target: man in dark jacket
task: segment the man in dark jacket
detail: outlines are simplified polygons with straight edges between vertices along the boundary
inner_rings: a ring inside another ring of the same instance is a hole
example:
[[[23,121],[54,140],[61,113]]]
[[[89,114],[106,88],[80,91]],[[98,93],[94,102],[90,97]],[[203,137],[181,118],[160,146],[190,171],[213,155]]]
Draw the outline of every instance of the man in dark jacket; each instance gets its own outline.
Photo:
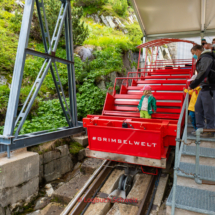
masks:
[[[196,69],[198,73],[198,74],[195,80],[190,84],[189,88],[192,89],[196,88],[199,84],[201,88],[202,88],[199,94],[195,107],[196,122],[197,128],[204,128],[204,118],[206,118],[207,122],[207,128],[214,128],[215,117],[214,110],[214,101],[213,97],[215,97],[215,83],[211,83],[209,78],[208,77],[211,70],[212,69],[214,69],[214,59],[212,54],[211,51],[204,51],[203,47],[199,45],[195,45],[192,49],[194,55],[193,57],[198,59],[196,65]],[[212,134],[210,133],[206,133],[205,136],[212,136]]]

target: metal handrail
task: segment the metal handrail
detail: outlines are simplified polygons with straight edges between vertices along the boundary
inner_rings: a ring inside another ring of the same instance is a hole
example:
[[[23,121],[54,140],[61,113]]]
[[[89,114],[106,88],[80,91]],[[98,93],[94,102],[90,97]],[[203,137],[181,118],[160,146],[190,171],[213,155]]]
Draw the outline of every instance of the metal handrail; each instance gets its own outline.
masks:
[[[173,191],[172,202],[171,215],[174,215],[175,213],[175,204],[176,194],[177,176],[177,172],[179,168],[179,165],[182,151],[183,143],[186,142],[187,142],[187,130],[188,112],[188,107],[189,97],[189,93],[187,93],[182,107],[179,119],[177,125],[177,132],[176,141],[175,156],[174,173]],[[185,123],[184,132],[183,136],[182,141],[181,140],[180,138],[181,134],[181,128],[182,120],[184,117],[184,112],[185,114]],[[182,142],[180,150],[179,152],[179,147],[180,143],[181,142]]]

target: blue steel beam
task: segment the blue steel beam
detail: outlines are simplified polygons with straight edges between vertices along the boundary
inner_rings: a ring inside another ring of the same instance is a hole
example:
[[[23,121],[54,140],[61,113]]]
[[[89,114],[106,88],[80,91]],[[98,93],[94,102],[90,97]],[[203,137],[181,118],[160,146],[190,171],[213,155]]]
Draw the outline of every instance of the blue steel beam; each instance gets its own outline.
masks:
[[[51,132],[46,131],[41,132],[37,132],[23,135],[18,136],[18,138],[12,142],[10,144],[10,150],[14,150],[27,147],[33,146],[42,143],[58,139],[73,135],[74,134],[79,133],[83,131],[83,127],[81,125],[76,127],[70,128],[59,128],[59,130]],[[7,152],[7,146],[5,145],[1,145],[0,143],[0,154],[6,152]]]
[[[14,67],[12,83],[10,93],[5,122],[3,134],[5,136],[12,136],[14,129],[15,120],[17,115],[17,111],[19,100],[21,86],[23,74],[26,55],[25,49],[27,48],[28,44],[30,29],[33,12],[34,4],[34,0],[26,0],[25,2],[25,6],[22,20],[21,31],[20,31],[18,47],[17,52],[16,59]]]
[[[70,109],[74,123],[74,126],[77,126],[78,122],[77,118],[76,91],[75,74],[74,63],[73,65],[69,64],[71,65],[67,65],[68,73],[68,79],[69,95],[70,105]],[[68,60],[73,62],[74,61],[73,50],[73,36],[72,32],[71,11],[71,7],[69,3],[69,5],[67,15],[65,19],[65,36],[67,47],[66,45],[67,59]]]

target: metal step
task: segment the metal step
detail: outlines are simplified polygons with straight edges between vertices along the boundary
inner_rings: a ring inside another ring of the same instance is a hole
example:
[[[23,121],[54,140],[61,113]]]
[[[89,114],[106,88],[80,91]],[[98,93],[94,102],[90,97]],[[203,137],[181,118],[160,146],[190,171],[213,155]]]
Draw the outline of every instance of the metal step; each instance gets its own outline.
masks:
[[[200,137],[200,140],[203,141],[208,141],[215,142],[215,138],[213,137],[208,138]],[[187,137],[188,141],[189,139],[192,140],[196,140],[196,135],[191,135],[193,134],[188,133]]]
[[[210,181],[215,181],[215,167],[202,165],[199,165],[199,171],[200,179]],[[195,168],[195,164],[187,163],[185,163],[181,162],[179,166],[178,176],[186,177],[190,178],[194,178]]]
[[[178,208],[182,209],[199,213],[206,214],[215,215],[215,192],[207,191],[193,188],[180,186],[176,186],[176,208]],[[171,206],[172,204],[172,196],[173,188],[167,200],[166,205]]]
[[[208,148],[200,147],[200,157],[213,158],[215,158],[215,149],[213,148]],[[184,145],[182,151],[182,155],[186,155],[195,156],[196,154],[196,146],[190,146]]]

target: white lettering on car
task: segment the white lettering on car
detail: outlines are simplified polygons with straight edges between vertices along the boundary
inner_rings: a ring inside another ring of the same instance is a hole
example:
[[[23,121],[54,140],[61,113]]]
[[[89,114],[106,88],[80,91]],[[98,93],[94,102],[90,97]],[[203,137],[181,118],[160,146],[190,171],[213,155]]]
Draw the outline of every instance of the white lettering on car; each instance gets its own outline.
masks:
[[[116,139],[104,137],[92,137],[92,140],[96,141],[95,140],[102,142],[101,141],[105,142],[118,143],[122,144],[120,143],[126,144],[138,146],[149,147],[153,147],[154,149],[157,145],[157,143],[142,142],[138,141],[124,140],[120,139]]]

